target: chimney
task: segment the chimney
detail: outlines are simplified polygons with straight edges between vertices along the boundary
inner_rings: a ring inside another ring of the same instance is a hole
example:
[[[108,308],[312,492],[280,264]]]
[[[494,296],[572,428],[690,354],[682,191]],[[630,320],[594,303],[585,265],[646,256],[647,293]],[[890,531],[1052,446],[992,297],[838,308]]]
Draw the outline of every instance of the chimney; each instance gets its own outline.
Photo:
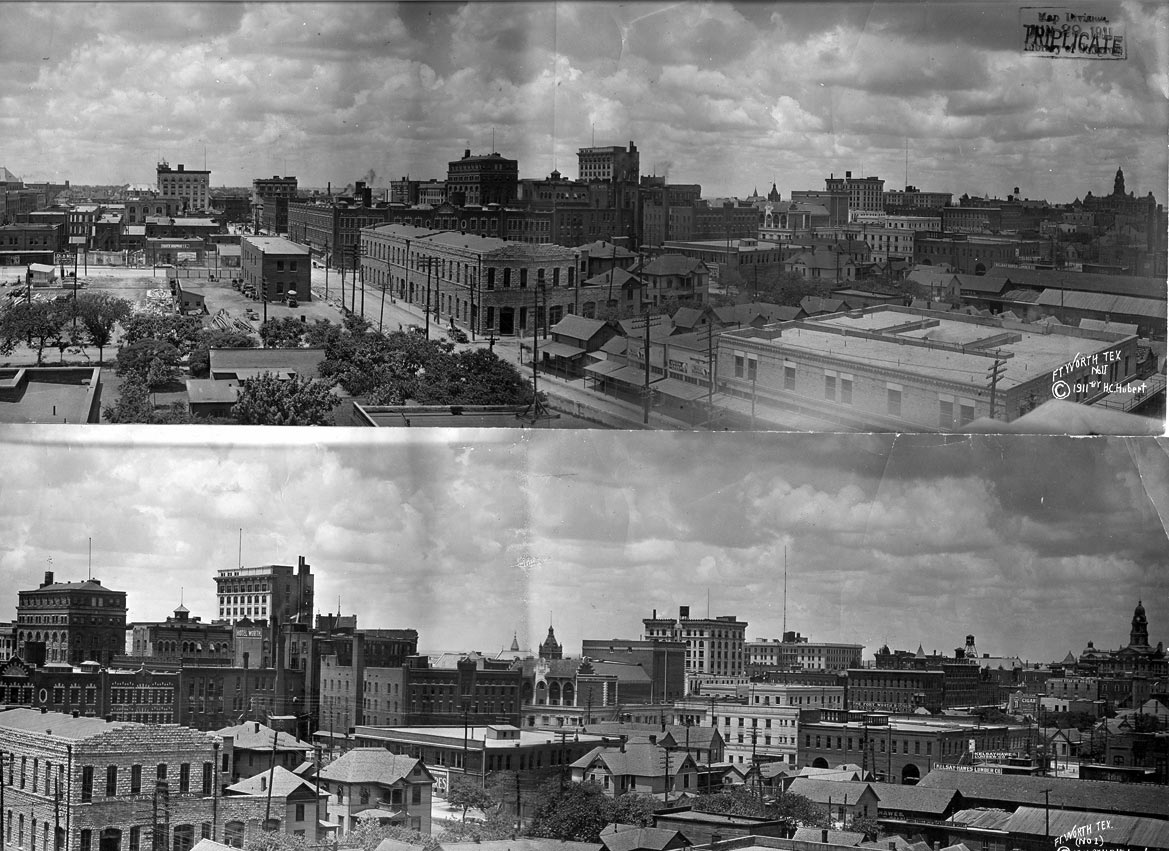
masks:
[[[469,147],[467,150],[466,148],[464,154],[463,158],[469,158],[471,154]]]
[[[41,714],[47,714],[48,710],[47,707],[43,706],[41,708]]]
[[[267,787],[267,778],[261,775],[260,780],[261,781],[260,786],[260,791],[265,791]]]
[[[44,581],[40,587],[45,587],[53,584],[54,580],[54,575],[53,571],[45,571],[44,577]]]
[[[626,750],[626,743],[627,737],[624,735],[620,735],[620,752],[625,754]]]

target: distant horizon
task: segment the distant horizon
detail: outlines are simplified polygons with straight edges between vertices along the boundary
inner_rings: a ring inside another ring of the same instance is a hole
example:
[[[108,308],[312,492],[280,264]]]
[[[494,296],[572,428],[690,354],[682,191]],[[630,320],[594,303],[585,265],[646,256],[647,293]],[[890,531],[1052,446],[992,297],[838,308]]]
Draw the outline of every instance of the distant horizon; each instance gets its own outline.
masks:
[[[1103,650],[1125,646],[1137,600],[1149,610],[1150,642],[1169,640],[1169,532],[1169,443],[1166,439],[992,436],[473,430],[393,430],[360,436],[321,430],[241,429],[223,430],[177,426],[64,430],[8,428],[1,439],[6,474],[0,482],[0,621],[15,617],[18,590],[36,588],[47,569],[60,581],[85,579],[92,537],[93,573],[107,587],[128,592],[129,621],[164,621],[181,602],[197,617],[217,615],[214,576],[242,564],[293,564],[303,555],[315,575],[315,609],[357,615],[359,628],[416,628],[421,648],[498,652],[517,634],[522,645],[536,649],[552,623],[561,644],[575,654],[584,639],[639,638],[653,609],[673,617],[680,605],[724,615],[747,621],[747,637],[781,637],[784,624],[812,640],[862,644],[866,660],[880,647],[952,651],[974,633],[978,652],[1044,662],[1079,654],[1090,640]],[[785,548],[788,566],[786,617],[782,580]]]
[[[464,149],[504,151],[529,177],[574,172],[579,147],[638,144],[642,172],[702,185],[709,197],[744,197],[756,188],[818,188],[829,173],[883,176],[889,187],[996,197],[1014,194],[1066,203],[1087,193],[1107,194],[1118,165],[1138,196],[1169,186],[1169,62],[1159,38],[1169,27],[1169,8],[1149,0],[1094,0],[1086,8],[1124,38],[1124,57],[1113,60],[1042,56],[1025,50],[1021,7],[985,2],[500,3],[127,3],[62,4],[3,1],[6,27],[0,34],[0,67],[10,84],[2,98],[5,166],[34,183],[82,173],[96,184],[150,183],[156,160],[206,164],[224,185],[249,185],[254,177],[290,173],[311,186],[408,175],[442,179]]]

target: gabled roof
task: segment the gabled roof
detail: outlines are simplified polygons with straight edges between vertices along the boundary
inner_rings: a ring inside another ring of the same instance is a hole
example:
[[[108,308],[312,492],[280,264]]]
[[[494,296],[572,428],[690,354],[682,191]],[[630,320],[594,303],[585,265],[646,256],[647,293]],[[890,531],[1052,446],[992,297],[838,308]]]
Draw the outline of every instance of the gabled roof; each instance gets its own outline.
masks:
[[[1100,781],[1021,775],[998,775],[934,769],[919,781],[917,788],[955,789],[968,801],[990,801],[1013,805],[1043,806],[1045,801],[1043,791],[1048,789],[1052,810],[1058,805],[1062,809],[1136,814],[1169,817],[1169,798],[1161,787]]]
[[[950,789],[928,789],[917,786],[904,785],[893,783],[875,783],[871,785],[878,798],[878,811],[889,810],[940,815],[952,806],[957,796],[957,791]]]
[[[349,784],[358,783],[370,783],[384,785],[391,785],[411,776],[417,766],[421,771],[418,780],[425,782],[432,782],[433,778],[418,759],[392,753],[382,748],[356,748],[349,751],[321,770],[319,775],[320,779]]]
[[[488,840],[476,842],[443,842],[438,847],[438,851],[599,851],[603,847],[601,843],[566,841],[557,839],[528,837],[518,837],[514,839],[500,840]]]
[[[623,268],[617,268],[602,272],[584,281],[582,285],[591,286],[612,286],[619,289],[634,289],[643,286],[643,282],[634,274]]]
[[[626,744],[623,750],[616,746],[598,746],[572,764],[573,768],[586,769],[599,762],[613,776],[659,777],[665,775],[668,756],[670,769],[676,773],[681,771],[688,762],[691,768],[696,766],[690,756],[669,755],[665,748],[646,742],[631,742]]]
[[[638,269],[639,273],[647,275],[687,275],[697,272],[709,271],[702,261],[679,254],[663,254]]]
[[[802,777],[796,777],[787,791],[807,797],[815,803],[827,804],[830,800],[834,804],[846,805],[850,803],[856,803],[866,790],[875,795],[872,784],[866,782],[837,780],[824,780]]]
[[[607,826],[600,833],[601,842],[608,851],[664,851],[688,844],[679,831],[665,828],[645,827],[615,823]]]
[[[608,324],[605,320],[584,317],[574,314],[567,314],[555,325],[549,330],[554,334],[565,336],[584,341],[591,339],[594,335]]]
[[[1009,833],[1036,836],[1060,836],[1088,823],[1097,826],[1092,836],[1101,840],[1106,847],[1142,847],[1150,849],[1169,849],[1169,821],[1159,819],[1106,812],[1069,812],[1041,807],[1020,807],[1011,815],[1006,824],[1006,829]]]
[[[274,746],[273,737],[275,733],[275,750],[280,751],[293,751],[312,752],[313,746],[283,732],[278,733],[271,728],[258,722],[246,722],[238,725],[225,727],[215,731],[215,734],[224,737],[232,736],[234,750],[259,750],[272,751]]]
[[[272,797],[298,797],[297,793],[303,793],[299,797],[316,797],[319,793],[317,787],[281,766],[275,766],[270,772],[266,771],[227,787],[227,792],[236,795],[257,796],[269,794],[269,776],[270,778],[270,789]]]
[[[831,298],[824,298],[813,296],[805,296],[800,303],[800,308],[810,315],[822,313],[835,313],[840,311],[845,306],[843,300]]]
[[[325,358],[325,349],[293,348],[212,348],[209,353],[211,374],[248,370],[289,371],[296,372],[301,378],[317,378],[318,368]]]
[[[981,275],[957,274],[950,277],[957,278],[961,291],[978,292],[993,294],[1000,294],[1009,282],[1005,275]]]
[[[611,259],[615,257],[619,260],[634,258],[635,254],[627,249],[609,242],[600,240],[577,247],[582,252],[587,252],[592,259]]]

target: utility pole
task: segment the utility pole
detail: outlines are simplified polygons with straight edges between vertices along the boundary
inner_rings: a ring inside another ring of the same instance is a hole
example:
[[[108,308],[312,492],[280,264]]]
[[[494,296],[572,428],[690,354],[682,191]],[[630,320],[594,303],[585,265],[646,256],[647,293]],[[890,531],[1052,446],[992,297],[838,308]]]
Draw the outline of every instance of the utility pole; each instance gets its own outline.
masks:
[[[424,258],[427,271],[426,291],[425,312],[425,337],[429,341],[430,317],[431,310],[430,305],[430,283],[432,264],[435,258],[431,255]]]
[[[544,288],[545,284],[538,284],[534,289],[534,306],[532,329],[532,370],[533,400],[525,410],[517,414],[517,418],[527,420],[534,426],[542,419],[559,418],[559,414],[554,414],[545,407],[539,397],[538,384],[538,324],[537,320],[540,290]]]
[[[988,380],[990,383],[990,410],[989,415],[992,420],[995,416],[997,383],[1006,371],[1006,361],[996,355],[995,361],[992,366],[988,368]]]
[[[329,278],[330,256],[329,251],[330,247],[328,238],[326,238],[324,245],[325,284],[325,298],[328,299],[329,293]]]
[[[267,797],[265,814],[265,818],[263,826],[263,831],[271,831],[272,829],[270,818],[271,813],[272,789],[277,750],[278,732],[274,729],[272,749],[270,757],[270,766],[267,787]]]
[[[643,398],[643,424],[648,425],[652,398],[650,367],[650,339],[651,317],[649,313],[649,307],[647,304],[639,320],[640,326],[634,325],[644,329],[644,346],[643,350],[644,362],[644,384],[642,392]]]

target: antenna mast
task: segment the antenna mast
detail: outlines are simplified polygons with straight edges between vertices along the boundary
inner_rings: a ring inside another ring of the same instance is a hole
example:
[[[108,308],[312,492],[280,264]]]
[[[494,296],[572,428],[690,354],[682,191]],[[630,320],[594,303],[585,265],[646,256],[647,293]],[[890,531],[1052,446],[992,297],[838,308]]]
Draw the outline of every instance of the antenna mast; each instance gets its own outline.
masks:
[[[237,568],[242,568],[242,527],[240,527],[239,532],[239,553],[238,557]]]
[[[784,584],[783,607],[783,633],[786,634],[786,617],[787,595],[787,548],[785,544],[784,553]]]
[[[88,578],[92,580],[92,537],[88,537]]]

